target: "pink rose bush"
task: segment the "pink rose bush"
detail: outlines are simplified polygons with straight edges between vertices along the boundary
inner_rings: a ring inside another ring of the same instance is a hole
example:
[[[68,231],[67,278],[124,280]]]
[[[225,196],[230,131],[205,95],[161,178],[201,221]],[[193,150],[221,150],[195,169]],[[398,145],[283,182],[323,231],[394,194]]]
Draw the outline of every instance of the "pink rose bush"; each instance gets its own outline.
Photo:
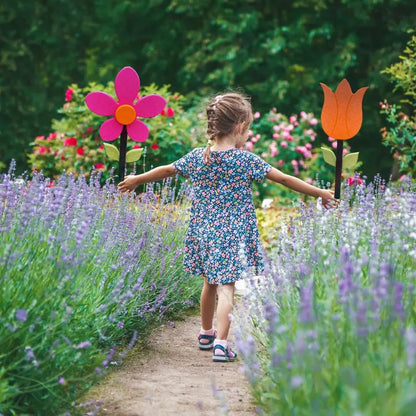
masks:
[[[296,176],[311,184],[324,183],[322,184],[332,183],[334,179],[333,167],[326,164],[321,153],[320,145],[332,146],[333,139],[323,135],[318,137],[319,120],[311,113],[302,112],[288,116],[278,112],[275,108],[263,115],[257,112],[249,133],[249,139],[245,145],[246,149],[259,155],[273,166],[285,173]],[[265,182],[257,186],[256,195],[263,199],[267,196],[274,196],[284,201],[293,198],[298,198],[298,195],[284,188],[272,186]],[[349,176],[345,173],[344,177],[353,176],[355,172],[350,172]],[[349,153],[350,149],[348,146],[343,152]]]
[[[111,174],[112,170],[116,168],[117,162],[110,160],[107,156],[99,133],[103,120],[102,116],[95,114],[89,110],[85,102],[85,97],[93,91],[99,90],[105,93],[109,104],[114,106],[111,96],[115,91],[114,82],[109,82],[106,86],[95,84],[82,88],[75,84],[70,86],[65,93],[63,107],[58,111],[61,117],[52,121],[52,132],[47,135],[38,135],[31,144],[32,150],[28,157],[29,163],[34,171],[42,171],[45,177],[58,178],[64,172],[89,177],[93,171],[100,171],[104,182]],[[166,163],[170,163],[177,159],[184,153],[196,146],[196,136],[192,128],[192,123],[182,107],[185,97],[177,93],[171,93],[168,86],[158,87],[153,84],[149,86],[140,86],[140,94],[135,99],[138,104],[149,95],[159,94],[166,99],[166,105],[158,117],[146,119],[149,133],[145,143],[128,140],[127,150],[140,148],[144,149],[142,157],[137,163],[149,166]],[[138,125],[141,132],[147,129],[141,121],[136,122],[131,124],[132,128]],[[147,116],[138,105],[138,116]],[[110,138],[117,140],[118,129]],[[142,141],[143,135],[134,136]]]

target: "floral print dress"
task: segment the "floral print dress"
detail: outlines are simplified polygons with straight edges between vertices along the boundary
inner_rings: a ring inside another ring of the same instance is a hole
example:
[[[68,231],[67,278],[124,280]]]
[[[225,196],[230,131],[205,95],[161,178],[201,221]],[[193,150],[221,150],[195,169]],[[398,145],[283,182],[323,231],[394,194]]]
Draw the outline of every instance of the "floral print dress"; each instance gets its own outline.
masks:
[[[203,160],[204,148],[197,148],[173,163],[176,172],[185,177],[190,178],[193,188],[193,196],[190,221],[185,242],[184,269],[192,274],[205,276],[210,284],[221,284],[230,283],[243,278],[243,273],[248,266],[257,274],[263,272],[263,265],[261,253],[261,245],[252,195],[252,181],[261,182],[272,167],[258,156],[247,151],[235,148],[224,151],[211,151],[210,164],[205,164]]]

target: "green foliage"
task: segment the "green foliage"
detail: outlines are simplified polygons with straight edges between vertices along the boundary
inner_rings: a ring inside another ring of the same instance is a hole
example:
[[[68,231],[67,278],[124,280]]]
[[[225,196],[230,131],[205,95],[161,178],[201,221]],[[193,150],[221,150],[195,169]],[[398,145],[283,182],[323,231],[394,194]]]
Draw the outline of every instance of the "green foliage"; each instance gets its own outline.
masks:
[[[367,174],[390,170],[390,156],[377,139],[382,118],[373,104],[383,97],[391,98],[390,88],[379,72],[392,63],[406,41],[405,31],[414,26],[416,12],[413,0],[358,1],[302,0],[291,2],[255,1],[249,0],[205,2],[190,0],[126,0],[121,2],[113,0],[81,1],[46,0],[41,2],[15,1],[0,4],[0,27],[3,35],[0,40],[0,160],[8,165],[11,157],[17,158],[19,168],[24,169],[24,153],[29,150],[28,144],[37,134],[48,135],[49,123],[61,101],[68,84],[86,85],[92,81],[107,83],[121,67],[128,65],[133,66],[147,83],[168,84],[188,97],[204,96],[228,88],[243,87],[253,98],[254,108],[263,112],[276,106],[279,112],[288,114],[303,111],[318,113],[322,102],[321,81],[335,87],[343,77],[347,77],[353,88],[370,85],[364,104],[364,121],[360,137],[350,145],[361,152]]]
[[[400,172],[404,174],[410,174],[416,178],[416,35],[413,35],[400,57],[400,62],[394,64],[382,71],[390,76],[391,81],[395,84],[394,90],[399,91],[405,96],[400,100],[401,104],[389,104],[386,99],[381,105],[381,113],[385,115],[388,125],[382,129],[382,141],[385,146],[389,148],[398,162]]]
[[[114,96],[114,85],[111,81],[105,86],[91,82],[87,87],[81,88],[75,84],[71,85],[67,90],[65,103],[59,113],[63,116],[52,121],[52,132],[47,136],[38,136],[32,144],[34,150],[27,156],[32,169],[42,170],[44,175],[53,178],[58,177],[64,170],[68,173],[81,174],[87,178],[95,170],[103,171],[102,180],[106,180],[114,168],[118,173],[118,139],[110,145],[102,141],[99,135],[99,128],[106,118],[95,114],[88,109],[85,102],[86,95],[92,91],[103,91]],[[191,122],[187,117],[182,107],[184,97],[177,93],[170,93],[169,86],[157,87],[153,84],[147,87],[141,87],[140,92],[142,96],[153,94],[159,94],[165,98],[167,102],[166,108],[161,115],[144,120],[150,131],[149,137],[145,143],[138,143],[128,139],[127,163],[134,156],[132,152],[140,153],[144,150],[143,164],[157,165],[171,163],[193,148],[196,139],[192,133]]]

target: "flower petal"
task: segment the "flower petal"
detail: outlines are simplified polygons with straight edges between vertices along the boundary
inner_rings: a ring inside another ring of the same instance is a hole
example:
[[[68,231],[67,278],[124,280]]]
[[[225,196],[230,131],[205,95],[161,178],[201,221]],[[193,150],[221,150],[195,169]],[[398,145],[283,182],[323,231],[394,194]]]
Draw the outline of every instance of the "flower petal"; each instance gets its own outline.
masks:
[[[140,81],[139,77],[137,73],[133,68],[129,67],[124,67],[117,75],[115,81],[115,91],[119,101],[119,104],[132,104],[136,98],[139,91],[140,85]]]
[[[114,115],[117,108],[117,104],[113,97],[104,92],[98,91],[96,92],[91,92],[86,96],[85,101],[89,109],[93,112],[99,115],[105,116]]]
[[[335,126],[337,121],[338,113],[338,108],[337,101],[335,95],[332,91],[326,84],[320,83],[324,93],[324,103],[322,108],[321,117],[321,121],[322,127],[326,134],[329,136],[337,138],[338,137],[333,136]]]
[[[368,87],[363,87],[356,92],[351,99],[347,111],[347,125],[348,134],[351,138],[356,135],[360,129],[362,124],[362,105],[363,97]]]
[[[143,117],[148,117],[146,118],[154,117],[162,112],[166,104],[166,102],[164,98],[157,94],[151,94],[142,98],[136,103],[135,102],[134,107],[138,116]]]
[[[111,118],[111,119],[105,121],[101,126],[99,131],[101,138],[105,141],[112,141],[116,139],[121,133],[123,128],[123,125],[122,125],[115,120],[115,118]]]
[[[149,132],[148,128],[145,123],[141,121],[136,119],[134,122],[126,126],[128,135],[131,139],[137,142],[144,142],[147,138],[149,134]]]

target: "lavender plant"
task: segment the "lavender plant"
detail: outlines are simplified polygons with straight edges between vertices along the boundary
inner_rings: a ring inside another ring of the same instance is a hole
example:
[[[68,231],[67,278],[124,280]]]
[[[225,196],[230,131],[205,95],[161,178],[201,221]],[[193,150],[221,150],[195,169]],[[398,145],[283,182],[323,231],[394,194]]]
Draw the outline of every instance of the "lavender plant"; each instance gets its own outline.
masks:
[[[181,249],[186,227],[186,203],[179,204],[189,191],[184,187],[177,191],[174,183],[166,183],[160,190],[150,188],[139,196],[121,196],[110,180],[101,188],[99,176],[91,178],[89,184],[82,176],[77,179],[70,175],[62,175],[53,187],[39,174],[30,179],[17,179],[10,173],[0,177],[0,409],[0,414],[41,415],[79,414],[83,409],[76,402],[110,367],[116,365],[137,340],[144,340],[150,328],[165,315],[177,312],[192,305],[200,288],[200,281],[183,274]]]
[[[342,204],[337,210],[321,211],[315,205],[304,205],[298,217],[287,220],[275,235],[274,243],[267,258],[265,277],[251,277],[251,290],[244,303],[245,312],[237,330],[237,341],[260,413],[271,415],[320,415],[413,415],[416,407],[416,303],[414,289],[416,274],[416,190],[410,179],[398,185],[387,186],[378,178],[372,183],[346,188]]]

